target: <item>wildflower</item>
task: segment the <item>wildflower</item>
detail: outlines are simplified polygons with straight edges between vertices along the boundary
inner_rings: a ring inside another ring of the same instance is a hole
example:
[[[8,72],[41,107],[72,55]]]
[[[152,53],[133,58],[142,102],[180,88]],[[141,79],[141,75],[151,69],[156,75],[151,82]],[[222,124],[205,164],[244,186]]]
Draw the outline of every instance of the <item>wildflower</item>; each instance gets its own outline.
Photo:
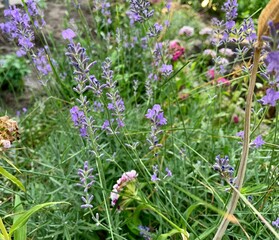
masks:
[[[165,169],[165,170],[167,174],[166,175],[165,177],[171,177],[172,175],[172,173],[170,169],[168,168]]]
[[[106,88],[110,91],[106,93],[107,97],[108,98],[110,102],[108,104],[107,108],[112,112],[111,115],[116,118],[116,122],[118,123],[117,127],[120,128],[124,127],[124,115],[125,107],[124,102],[116,88],[116,81],[113,80],[113,71],[109,68],[111,68],[111,61],[108,57],[102,64],[103,75],[102,76],[106,81]]]
[[[239,131],[241,132],[236,133],[236,136],[241,138],[243,141],[244,137],[244,131]]]
[[[255,148],[259,148],[264,144],[266,143],[264,142],[261,135],[259,135],[259,137],[258,135],[254,141],[253,141],[251,145],[255,147]]]
[[[183,26],[179,31],[179,35],[184,35],[189,37],[193,35],[194,33],[194,28],[193,28],[189,26]]]
[[[215,71],[214,68],[212,68],[207,71],[207,75],[210,79],[214,79],[215,75]]]
[[[88,163],[88,161],[86,161],[85,160],[83,169],[78,169],[78,174],[80,178],[80,183],[77,184],[77,186],[79,186],[83,188],[84,190],[85,196],[82,196],[81,198],[83,202],[83,203],[81,206],[81,208],[91,208],[93,207],[91,203],[93,199],[93,195],[89,194],[88,192],[89,188],[93,185],[95,181],[94,178],[96,178],[92,175],[93,169],[94,168],[89,168]]]
[[[72,41],[71,40],[76,37],[76,35],[74,31],[72,29],[68,28],[68,29],[62,31],[62,35],[63,39],[68,40]]]
[[[237,124],[238,122],[239,124],[239,118],[236,114],[234,117],[233,115],[233,122]]]
[[[106,85],[102,85],[96,78],[94,75],[89,75],[89,72],[92,67],[96,64],[96,61],[90,62],[90,59],[87,57],[85,48],[84,48],[79,44],[81,43],[76,44],[72,42],[68,45],[68,52],[65,54],[70,60],[71,65],[75,68],[74,75],[75,75],[75,79],[78,84],[74,89],[74,91],[81,95],[86,91],[89,90],[94,91],[92,92],[98,96],[101,94],[103,89]],[[81,101],[81,104],[86,104],[86,100],[84,97]]]
[[[234,174],[234,168],[230,165],[229,164],[229,160],[228,156],[226,156],[223,158],[219,157],[221,156],[219,155],[215,157],[216,162],[213,166],[213,168],[214,170],[219,172],[222,178],[226,179],[228,181],[232,184],[234,183],[235,179],[233,176]]]
[[[153,168],[153,174],[151,176],[151,181],[156,182],[154,181],[158,181],[161,180],[157,177],[159,169],[158,171],[158,165],[155,165],[151,168]]]
[[[162,130],[160,130],[160,127],[167,124],[167,120],[164,118],[164,114],[159,104],[155,104],[152,109],[148,109],[148,111],[146,115],[145,116],[146,118],[151,120],[152,125],[151,126],[151,130],[150,137],[146,139],[150,144],[151,145],[149,149],[153,149],[157,147],[161,147],[162,145],[158,143],[158,137],[157,137],[161,132],[162,134]]]
[[[274,73],[276,76],[277,82],[279,79],[279,51],[275,51],[273,52],[269,52],[265,60],[265,61],[267,65],[267,73],[272,74]]]
[[[11,119],[7,116],[2,116],[4,117],[0,117],[0,152],[3,150],[5,150],[11,147],[11,145],[15,140],[19,139],[19,135],[17,122]]]
[[[154,25],[149,28],[149,32],[146,34],[150,37],[154,37],[158,36],[161,31],[163,30],[163,26],[158,23],[155,23]]]
[[[274,221],[272,221],[272,225],[277,228],[279,229],[279,217]]]
[[[234,53],[231,49],[227,48],[223,48],[219,50],[220,54],[222,54],[222,55],[230,57],[234,55]]]
[[[146,0],[130,0],[130,13],[131,11],[134,15],[134,21],[138,22],[137,21],[142,23],[143,22],[147,20],[153,16],[154,12],[154,10],[149,10],[150,4],[150,2]]]
[[[209,27],[204,27],[206,28],[202,28],[199,33],[201,35],[209,35],[213,33],[213,29]]]
[[[76,106],[74,106],[70,111],[72,119],[72,120],[74,123],[74,125],[79,127],[80,129],[80,134],[82,137],[86,137],[87,135],[87,124],[84,112],[81,110]]]
[[[140,236],[141,236],[146,240],[151,240],[150,232],[150,228],[146,226],[139,225],[138,228],[140,232]]]
[[[178,41],[179,40],[174,40],[169,43],[169,50],[172,56],[172,60],[175,61],[176,61],[184,54],[185,50],[185,48],[181,47]]]
[[[230,85],[230,81],[225,78],[221,78],[223,77],[217,79],[217,84],[229,86]]]
[[[164,76],[168,76],[173,72],[173,68],[172,65],[162,64],[161,69],[160,67],[160,71]]]
[[[205,49],[203,52],[203,55],[208,56],[212,56],[210,57],[214,58],[218,55],[217,54],[214,50],[209,49]]]
[[[121,177],[121,178],[118,179],[116,184],[113,187],[113,189],[110,196],[111,200],[111,205],[114,206],[115,206],[119,198],[120,194],[129,183],[134,182],[138,175],[136,171],[135,170],[131,170],[131,171],[123,173]]]
[[[276,102],[279,98],[279,91],[276,91],[272,88],[270,88],[266,90],[266,95],[261,99],[259,101],[261,104],[266,105],[276,106]]]
[[[234,27],[235,23],[234,19],[237,17],[237,9],[238,5],[237,0],[227,0],[224,4],[222,8],[222,9],[226,14],[226,22],[225,24],[227,29],[232,29]]]
[[[39,48],[37,55],[33,57],[33,61],[38,71],[44,75],[46,75],[52,71],[51,67],[47,59],[46,54],[43,48],[41,48],[40,50]]]

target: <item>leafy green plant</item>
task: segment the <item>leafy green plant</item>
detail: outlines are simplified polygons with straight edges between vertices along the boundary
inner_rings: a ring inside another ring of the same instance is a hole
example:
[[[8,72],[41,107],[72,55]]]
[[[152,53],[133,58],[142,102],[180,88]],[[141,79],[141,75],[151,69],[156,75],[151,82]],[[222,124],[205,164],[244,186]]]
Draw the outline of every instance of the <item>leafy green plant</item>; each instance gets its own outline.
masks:
[[[28,66],[26,60],[23,58],[19,58],[17,55],[13,54],[9,54],[0,59],[0,89],[2,90],[6,90],[16,92],[22,92],[24,89],[24,78],[29,72]]]

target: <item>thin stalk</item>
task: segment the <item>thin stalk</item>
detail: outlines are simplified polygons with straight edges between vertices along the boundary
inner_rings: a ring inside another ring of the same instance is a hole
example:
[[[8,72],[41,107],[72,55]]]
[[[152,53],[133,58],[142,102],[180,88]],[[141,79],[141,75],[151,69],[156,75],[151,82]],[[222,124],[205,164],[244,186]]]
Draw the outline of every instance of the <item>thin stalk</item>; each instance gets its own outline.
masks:
[[[243,149],[240,162],[236,183],[238,189],[241,189],[242,187],[245,175],[248,157],[249,151],[250,135],[250,131],[251,113],[253,96],[257,73],[259,62],[261,49],[261,45],[262,44],[258,43],[255,48],[252,71],[247,95],[246,104],[245,115],[244,132]],[[215,235],[213,240],[221,240],[225,232],[230,221],[226,216],[233,215],[233,214],[237,205],[239,198],[238,192],[234,191],[230,200],[228,207],[227,212],[220,225]]]

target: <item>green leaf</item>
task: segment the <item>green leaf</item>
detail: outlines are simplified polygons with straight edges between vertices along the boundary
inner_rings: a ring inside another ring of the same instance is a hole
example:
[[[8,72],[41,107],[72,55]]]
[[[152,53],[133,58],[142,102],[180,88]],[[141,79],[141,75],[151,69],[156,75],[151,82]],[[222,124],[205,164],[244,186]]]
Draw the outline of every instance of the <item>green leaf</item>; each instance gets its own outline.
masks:
[[[164,240],[168,238],[169,237],[170,237],[175,234],[180,233],[180,231],[176,229],[172,229],[170,232],[163,234],[162,234],[156,239],[159,240]]]
[[[61,204],[69,204],[66,202],[47,202],[49,203],[40,204],[33,207],[29,210],[24,212],[13,224],[10,230],[9,235],[10,236],[18,229],[26,224],[26,223],[32,215],[41,209],[52,205]]]
[[[1,174],[8,179],[18,186],[22,191],[26,191],[25,188],[21,182],[14,176],[8,172],[2,167],[0,165],[0,174]]]
[[[15,230],[14,235],[14,239],[17,240],[26,240],[27,238],[27,224],[24,224],[23,226]],[[24,210],[20,197],[17,195],[15,195],[15,204],[14,212],[16,213],[20,213],[24,212]],[[13,223],[15,223],[17,221],[22,214],[17,214],[14,216]]]

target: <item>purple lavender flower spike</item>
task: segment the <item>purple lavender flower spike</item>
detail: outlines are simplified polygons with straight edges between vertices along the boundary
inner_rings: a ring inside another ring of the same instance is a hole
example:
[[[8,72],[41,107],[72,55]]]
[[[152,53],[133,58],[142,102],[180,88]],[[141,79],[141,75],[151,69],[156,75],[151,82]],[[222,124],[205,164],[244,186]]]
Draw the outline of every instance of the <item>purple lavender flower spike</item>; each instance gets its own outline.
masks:
[[[130,13],[131,11],[134,15],[134,21],[143,22],[147,20],[153,16],[154,12],[154,10],[149,10],[150,4],[151,3],[147,0],[130,0]]]
[[[120,95],[118,90],[116,88],[116,82],[113,78],[113,72],[111,69],[111,61],[108,57],[103,63],[102,65],[103,75],[102,73],[102,78],[106,80],[106,84],[105,85],[108,90],[106,94],[107,97],[110,102],[109,102],[107,107],[111,112],[112,117],[111,121],[112,123],[115,119],[117,124],[117,129],[125,126],[124,121],[124,115],[125,107],[124,102]],[[111,130],[108,126],[103,129],[110,130]]]
[[[82,137],[86,137],[87,135],[87,124],[84,112],[80,110],[79,109],[77,106],[75,106],[70,110],[72,121],[73,121],[75,126],[80,128],[80,134]]]
[[[78,174],[81,182],[76,185],[79,186],[83,188],[84,190],[85,196],[82,196],[81,198],[83,202],[83,203],[81,206],[81,208],[91,208],[93,207],[91,203],[93,199],[93,195],[88,193],[88,191],[93,184],[94,184],[95,180],[94,181],[95,176],[92,175],[93,169],[94,168],[89,168],[88,163],[88,161],[85,161],[84,164],[83,169],[78,169]]]
[[[43,75],[48,75],[52,70],[50,65],[47,59],[46,54],[43,48],[39,49],[38,50],[37,55],[33,57],[33,61],[38,71]]]
[[[234,168],[229,164],[229,160],[228,156],[226,156],[223,158],[220,157],[220,155],[217,155],[215,159],[216,161],[213,167],[214,170],[219,172],[222,178],[226,179],[229,182],[233,185],[234,185],[236,178],[234,178]]]
[[[160,144],[157,136],[161,133],[162,133],[162,130],[160,130],[160,127],[167,124],[167,121],[165,117],[164,119],[164,115],[160,105],[159,104],[155,104],[152,109],[148,109],[147,114],[144,116],[151,121],[151,132],[149,138],[147,138],[148,143],[149,141],[150,147],[149,149],[152,149],[157,148],[163,146]]]

